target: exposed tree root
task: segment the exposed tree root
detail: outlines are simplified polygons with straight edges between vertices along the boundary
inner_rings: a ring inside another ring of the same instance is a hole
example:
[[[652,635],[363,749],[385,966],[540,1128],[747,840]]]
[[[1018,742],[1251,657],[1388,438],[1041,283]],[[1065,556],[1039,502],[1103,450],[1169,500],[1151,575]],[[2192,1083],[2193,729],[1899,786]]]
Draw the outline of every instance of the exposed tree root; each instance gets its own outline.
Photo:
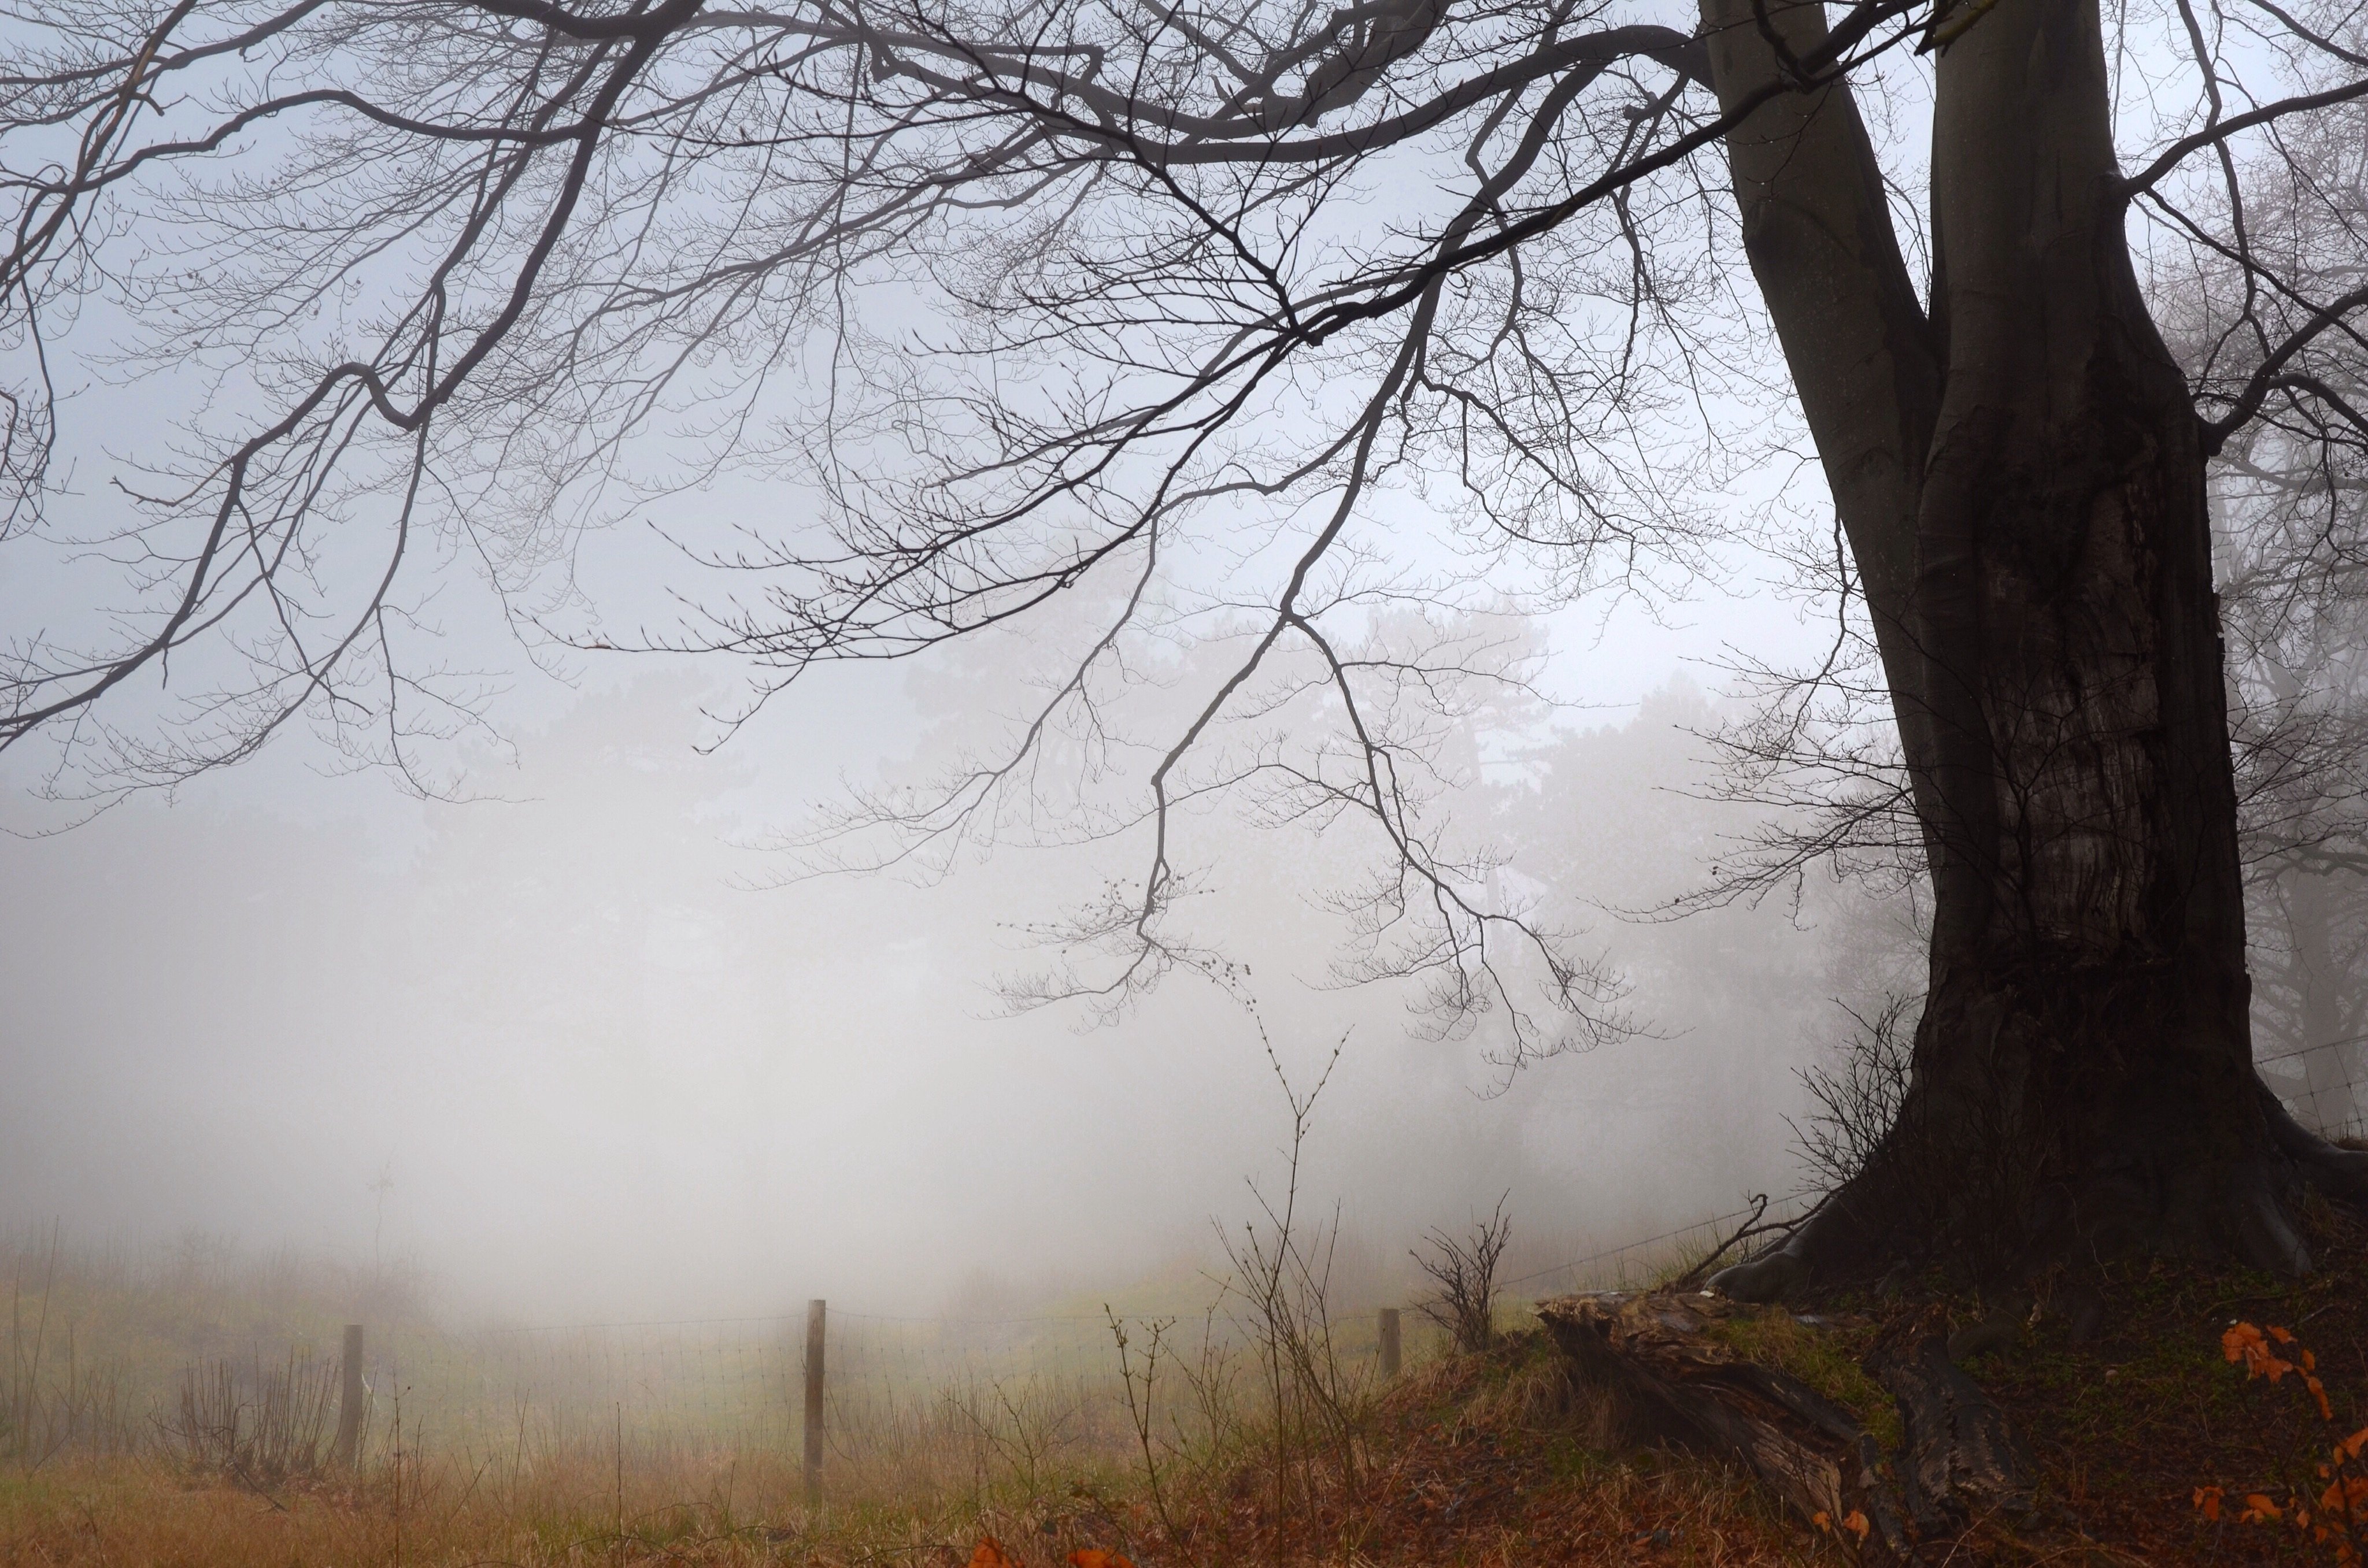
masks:
[[[2279,1152],[2294,1164],[2309,1183],[2333,1200],[2368,1208],[2368,1152],[2346,1148],[2319,1137],[2300,1125],[2273,1093],[2263,1084],[2258,1091],[2271,1137]]]
[[[2306,1190],[2368,1212],[2368,1152],[2339,1146],[2304,1129],[2264,1085],[2258,1089],[2268,1144],[2257,1157],[2230,1166],[2180,1166],[2170,1162],[2141,1176],[2123,1170],[2097,1175],[2075,1194],[2044,1190],[2021,1211],[1995,1217],[1998,1231],[1980,1251],[2001,1261],[1983,1285],[2020,1290],[2058,1264],[2130,1252],[2152,1252],[2221,1258],[2269,1272],[2295,1275],[2310,1272],[2314,1262],[2291,1217],[2292,1204]],[[1924,1217],[1913,1188],[1936,1184],[1923,1172],[1903,1174],[1896,1160],[1878,1163],[1836,1191],[1777,1247],[1713,1275],[1710,1289],[1741,1301],[1765,1303],[1795,1298],[1814,1282],[1874,1277],[1895,1264],[1920,1262],[1951,1250],[1975,1255]]]

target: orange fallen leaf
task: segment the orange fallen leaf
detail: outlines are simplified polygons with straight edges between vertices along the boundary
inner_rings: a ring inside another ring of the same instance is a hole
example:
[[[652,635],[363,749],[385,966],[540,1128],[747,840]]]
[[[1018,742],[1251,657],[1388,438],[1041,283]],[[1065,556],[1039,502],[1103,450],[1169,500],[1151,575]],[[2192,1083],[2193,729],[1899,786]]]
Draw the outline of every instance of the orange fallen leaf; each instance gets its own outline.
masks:
[[[1019,1561],[1008,1554],[1001,1543],[995,1538],[988,1536],[981,1539],[970,1561],[969,1568],[1023,1568]]]
[[[2206,1520],[2215,1522],[2219,1519],[2224,1494],[2222,1488],[2208,1485],[2196,1487],[2193,1495],[2193,1505],[2203,1516]]]

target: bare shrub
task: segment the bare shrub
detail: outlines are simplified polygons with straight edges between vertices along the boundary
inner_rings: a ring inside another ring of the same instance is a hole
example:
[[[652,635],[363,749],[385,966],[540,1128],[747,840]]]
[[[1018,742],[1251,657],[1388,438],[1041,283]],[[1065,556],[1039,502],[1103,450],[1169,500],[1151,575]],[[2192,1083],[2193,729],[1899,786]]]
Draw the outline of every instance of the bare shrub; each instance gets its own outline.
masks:
[[[1278,1198],[1251,1186],[1266,1223],[1246,1222],[1239,1236],[1223,1236],[1232,1272],[1227,1290],[1245,1302],[1242,1312],[1263,1382],[1277,1507],[1287,1512],[1296,1497],[1312,1501],[1327,1469],[1352,1497],[1360,1488],[1359,1437],[1365,1392],[1359,1363],[1336,1354],[1329,1302],[1332,1265],[1339,1222],[1307,1224],[1298,1210],[1304,1149],[1315,1104],[1342,1052],[1337,1045],[1315,1085],[1303,1095],[1292,1086],[1269,1040],[1266,1053],[1293,1117],[1284,1185]]]
[[[1818,1187],[1827,1191],[1838,1190],[1868,1167],[1895,1127],[1906,1099],[1911,1074],[1917,999],[1894,994],[1870,1017],[1844,1007],[1854,1024],[1835,1065],[1812,1064],[1796,1072],[1816,1107],[1799,1121],[1789,1119],[1802,1161],[1809,1167]]]
[[[1247,1358],[1243,1348],[1219,1334],[1220,1317],[1227,1303],[1221,1299],[1207,1308],[1196,1353],[1170,1352],[1167,1365],[1182,1383],[1182,1398],[1171,1395],[1164,1445],[1168,1471],[1201,1497],[1216,1496],[1243,1457],[1251,1453],[1259,1441],[1244,1386]],[[1237,1560],[1231,1535],[1232,1513],[1224,1509],[1215,1513],[1215,1562]],[[1212,1560],[1171,1528],[1170,1535],[1192,1563]],[[1149,1408],[1150,1381],[1145,1376],[1144,1408]]]
[[[112,1456],[136,1451],[146,1426],[124,1368],[116,1361],[92,1362],[76,1355],[73,1335],[67,1334],[63,1349],[45,1366],[37,1339],[28,1348],[24,1335],[13,1335],[6,1384],[0,1392],[0,1458],[34,1471],[65,1451],[88,1456]]]
[[[163,1423],[164,1437],[174,1458],[193,1473],[226,1475],[256,1487],[318,1475],[327,1460],[324,1436],[338,1392],[338,1369],[304,1352],[291,1352],[285,1363],[267,1366],[259,1357],[243,1368],[227,1358],[208,1361],[186,1371],[174,1414]]]
[[[1056,1379],[973,1378],[941,1392],[943,1406],[974,1435],[984,1458],[988,1457],[1030,1494],[1041,1490],[1049,1469],[1079,1442],[1077,1429],[1085,1423],[1085,1401]]]
[[[1496,1275],[1499,1260],[1509,1240],[1510,1221],[1505,1209],[1510,1192],[1501,1196],[1490,1217],[1475,1221],[1468,1236],[1459,1239],[1436,1227],[1426,1233],[1427,1250],[1416,1250],[1410,1255],[1438,1287],[1438,1296],[1421,1304],[1419,1311],[1450,1334],[1458,1351],[1474,1352],[1486,1349],[1495,1341]]]
[[[1144,1479],[1155,1517],[1170,1540],[1181,1539],[1163,1485],[1159,1452],[1155,1443],[1156,1383],[1162,1354],[1173,1319],[1155,1318],[1147,1324],[1147,1342],[1143,1345],[1139,1358],[1132,1353],[1133,1343],[1123,1321],[1106,1303],[1104,1309],[1118,1355],[1131,1426],[1135,1437]]]

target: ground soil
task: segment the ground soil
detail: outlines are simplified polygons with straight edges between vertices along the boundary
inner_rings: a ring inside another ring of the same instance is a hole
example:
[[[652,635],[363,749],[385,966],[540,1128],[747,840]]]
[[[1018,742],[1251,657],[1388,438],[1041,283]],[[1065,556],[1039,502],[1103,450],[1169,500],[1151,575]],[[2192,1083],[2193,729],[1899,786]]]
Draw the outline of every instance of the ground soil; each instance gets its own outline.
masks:
[[[2062,1543],[2091,1542],[2145,1562],[2337,1562],[2337,1544],[2295,1523],[2327,1485],[2317,1473],[2335,1442],[2368,1424],[2368,1233],[2330,1211],[2309,1217],[2318,1271],[2299,1280],[2165,1260],[2134,1260],[2101,1271],[2102,1312],[2092,1338],[2077,1340],[2070,1315],[2045,1305],[2022,1344],[1969,1360],[1969,1369],[2016,1421],[2040,1459],[2046,1516]],[[2237,1323],[2285,1328],[2314,1355],[2331,1413],[2323,1416],[2299,1378],[2249,1379],[2224,1355],[2222,1335]],[[2265,1494],[2282,1510],[2278,1522],[2240,1523],[2244,1496]],[[2197,1490],[2216,1485],[2225,1496],[2216,1522],[2196,1506]]]

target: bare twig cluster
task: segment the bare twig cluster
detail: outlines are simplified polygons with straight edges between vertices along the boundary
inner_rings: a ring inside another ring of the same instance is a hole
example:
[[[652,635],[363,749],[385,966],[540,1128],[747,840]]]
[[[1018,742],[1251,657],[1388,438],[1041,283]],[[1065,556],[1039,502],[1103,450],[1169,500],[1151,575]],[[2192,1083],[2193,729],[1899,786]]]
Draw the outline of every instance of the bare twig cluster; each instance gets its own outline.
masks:
[[[1913,1040],[1918,998],[1891,996],[1868,1017],[1845,1008],[1853,1026],[1836,1062],[1812,1063],[1797,1073],[1815,1107],[1803,1119],[1791,1122],[1801,1157],[1818,1191],[1832,1191],[1846,1186],[1872,1165],[1896,1127],[1913,1071]]]
[[[1365,1386],[1360,1362],[1338,1353],[1329,1295],[1333,1258],[1338,1236],[1338,1217],[1311,1224],[1300,1211],[1302,1163],[1316,1104],[1340,1058],[1341,1046],[1336,1046],[1315,1083],[1304,1092],[1294,1087],[1269,1040],[1266,1052],[1292,1117],[1281,1191],[1273,1195],[1251,1186],[1264,1222],[1252,1221],[1223,1238],[1232,1270],[1227,1284],[1240,1301],[1260,1381],[1271,1483],[1278,1511],[1306,1504],[1335,1485],[1353,1498],[1361,1483]]]
[[[225,1358],[209,1361],[186,1371],[175,1410],[160,1424],[166,1446],[177,1462],[196,1473],[223,1476],[257,1490],[318,1475],[328,1460],[326,1437],[338,1393],[338,1368],[293,1350],[284,1362],[266,1364],[258,1358],[244,1366]]]
[[[1426,1233],[1426,1247],[1410,1255],[1437,1288],[1436,1296],[1422,1304],[1422,1312],[1448,1332],[1458,1351],[1484,1351],[1496,1341],[1497,1269],[1510,1238],[1510,1218],[1506,1212],[1507,1192],[1486,1218],[1475,1221],[1467,1235],[1459,1237],[1436,1227]]]

